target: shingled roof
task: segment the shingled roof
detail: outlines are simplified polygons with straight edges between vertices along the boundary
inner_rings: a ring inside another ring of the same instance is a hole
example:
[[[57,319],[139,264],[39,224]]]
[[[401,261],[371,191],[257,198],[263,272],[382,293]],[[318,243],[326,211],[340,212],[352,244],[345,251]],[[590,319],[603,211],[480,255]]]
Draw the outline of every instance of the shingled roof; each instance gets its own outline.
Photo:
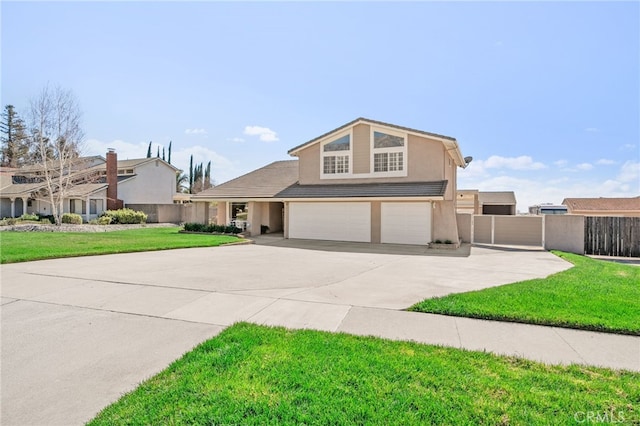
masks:
[[[569,212],[576,211],[640,211],[640,197],[636,197],[634,198],[565,198],[562,203],[562,204],[567,206]]]
[[[199,193],[192,196],[192,199],[207,198],[217,199],[224,198],[272,198],[277,194],[298,181],[298,160],[288,160],[286,161],[278,161],[229,181]]]
[[[440,197],[444,196],[447,184],[447,180],[442,181],[428,182],[388,183],[344,184],[301,185],[297,183],[287,188],[276,195],[277,198],[342,198],[347,197],[351,198],[382,197]]]

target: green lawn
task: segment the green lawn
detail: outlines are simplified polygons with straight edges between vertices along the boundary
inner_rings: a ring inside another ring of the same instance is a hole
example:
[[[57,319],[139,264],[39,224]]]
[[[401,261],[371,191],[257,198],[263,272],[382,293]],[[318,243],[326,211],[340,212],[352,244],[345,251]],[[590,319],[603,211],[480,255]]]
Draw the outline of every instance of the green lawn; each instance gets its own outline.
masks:
[[[381,424],[493,425],[519,424],[523,425],[576,424],[576,419],[584,420],[587,412],[612,415],[628,424],[640,421],[640,374],[579,366],[551,366],[515,358],[414,343],[313,331],[296,331],[240,323],[222,332],[219,336],[200,345],[165,370],[99,413],[89,425],[152,424],[190,425],[219,424],[257,425],[274,424],[294,425],[307,424]]]
[[[574,264],[573,268],[542,279],[531,280],[482,290],[425,300],[409,308],[414,311],[469,317],[521,322],[636,335],[640,335],[640,267],[592,259],[587,257],[561,252],[553,252],[558,256]]]
[[[226,236],[191,234],[181,234],[178,227],[172,228],[144,228],[120,231],[90,233],[76,232],[18,232],[6,231],[0,232],[0,263],[11,263],[53,258],[132,252],[195,247],[203,247],[216,246],[227,243],[241,241],[240,239],[232,236]]]

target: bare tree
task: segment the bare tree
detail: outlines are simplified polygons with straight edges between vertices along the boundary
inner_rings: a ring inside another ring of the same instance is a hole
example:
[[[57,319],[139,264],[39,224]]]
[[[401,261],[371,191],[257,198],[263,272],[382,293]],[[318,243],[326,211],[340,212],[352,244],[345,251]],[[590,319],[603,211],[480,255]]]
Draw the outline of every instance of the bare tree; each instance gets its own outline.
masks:
[[[42,195],[51,206],[51,212],[57,224],[61,225],[61,218],[64,211],[64,202],[78,178],[74,172],[82,169],[80,154],[84,137],[84,133],[81,127],[81,111],[77,100],[72,91],[58,87],[52,88],[47,86],[30,102],[31,116],[31,133],[34,158],[39,167],[41,176],[46,186]]]

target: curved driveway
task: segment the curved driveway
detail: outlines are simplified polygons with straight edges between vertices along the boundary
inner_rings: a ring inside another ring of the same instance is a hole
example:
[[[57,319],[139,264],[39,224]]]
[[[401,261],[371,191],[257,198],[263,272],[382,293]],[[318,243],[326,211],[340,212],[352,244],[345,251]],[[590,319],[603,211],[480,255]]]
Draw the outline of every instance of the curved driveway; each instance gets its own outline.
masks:
[[[2,369],[1,374],[2,424],[78,424],[90,419],[95,413],[146,378],[156,373],[196,344],[219,333],[225,326],[244,320],[264,324],[335,331],[340,330],[363,334],[387,335],[390,327],[397,330],[388,337],[415,338],[392,325],[395,321],[406,322],[397,315],[411,315],[414,332],[427,336],[426,341],[462,347],[459,324],[419,325],[427,318],[442,322],[442,317],[396,311],[428,297],[482,288],[551,274],[569,268],[569,264],[544,251],[510,251],[473,247],[470,256],[425,256],[416,251],[398,249],[401,254],[367,253],[367,247],[353,244],[274,241],[268,245],[245,245],[112,255],[40,261],[2,266]]]

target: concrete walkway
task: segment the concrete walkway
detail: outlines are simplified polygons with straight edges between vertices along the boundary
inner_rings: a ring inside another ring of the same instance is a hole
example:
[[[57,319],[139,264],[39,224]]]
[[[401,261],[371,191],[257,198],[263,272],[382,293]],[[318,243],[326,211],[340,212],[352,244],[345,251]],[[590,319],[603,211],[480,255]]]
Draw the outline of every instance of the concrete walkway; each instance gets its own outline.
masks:
[[[554,364],[579,363],[640,371],[640,338],[555,328],[459,318],[399,311],[425,298],[487,287],[556,273],[571,266],[545,251],[464,248],[458,253],[430,253],[421,248],[365,247],[355,244],[278,241],[273,239],[254,245],[164,251],[42,261],[2,266],[2,323],[1,424],[81,424],[146,378],[158,372],[183,353],[237,321],[380,336],[518,356]]]

